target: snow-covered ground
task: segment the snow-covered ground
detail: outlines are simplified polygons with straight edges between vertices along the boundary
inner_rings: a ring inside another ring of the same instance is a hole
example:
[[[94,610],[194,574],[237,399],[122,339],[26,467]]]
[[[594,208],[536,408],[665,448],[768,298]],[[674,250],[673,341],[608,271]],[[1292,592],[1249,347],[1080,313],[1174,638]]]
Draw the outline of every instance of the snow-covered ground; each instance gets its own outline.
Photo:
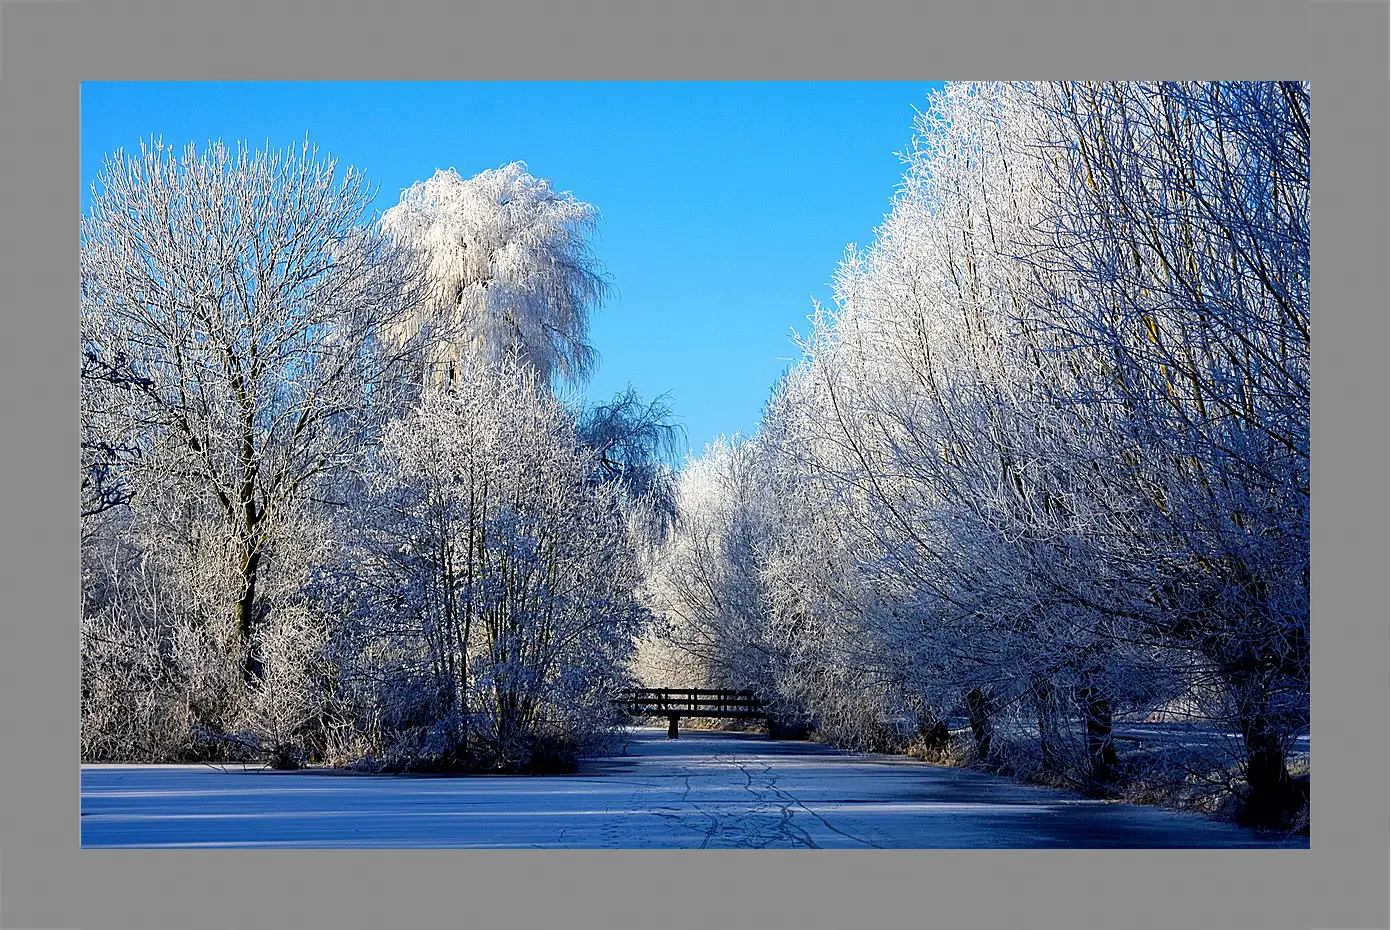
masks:
[[[1308,846],[1307,838],[1275,843],[1240,828],[1193,815],[1086,799],[968,770],[936,767],[894,757],[846,754],[815,744],[771,741],[759,735],[686,730],[678,741],[667,740],[664,728],[633,729],[624,755],[589,763],[577,774],[564,776],[434,778],[220,770],[207,766],[86,765],[82,771],[82,846],[87,847],[218,847],[757,848],[1198,847]]]

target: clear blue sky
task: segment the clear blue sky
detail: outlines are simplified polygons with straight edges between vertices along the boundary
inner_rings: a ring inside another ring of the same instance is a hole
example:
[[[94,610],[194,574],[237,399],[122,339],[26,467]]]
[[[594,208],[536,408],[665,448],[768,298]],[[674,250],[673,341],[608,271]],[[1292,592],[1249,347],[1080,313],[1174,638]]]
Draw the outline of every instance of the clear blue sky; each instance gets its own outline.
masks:
[[[753,433],[771,388],[796,353],[790,331],[804,331],[814,298],[830,303],[829,283],[848,243],[868,244],[889,206],[903,169],[897,154],[910,144],[914,115],[939,83],[419,83],[91,82],[82,84],[82,208],[106,154],[157,135],[175,146],[218,140],[282,147],[309,140],[379,185],[377,211],[395,204],[404,188],[450,166],[466,177],[515,160],[600,210],[602,217],[594,248],[616,291],[592,316],[591,341],[601,354],[600,369],[584,390],[590,400],[602,400],[630,384],[647,398],[667,392],[696,453],[719,434]]]

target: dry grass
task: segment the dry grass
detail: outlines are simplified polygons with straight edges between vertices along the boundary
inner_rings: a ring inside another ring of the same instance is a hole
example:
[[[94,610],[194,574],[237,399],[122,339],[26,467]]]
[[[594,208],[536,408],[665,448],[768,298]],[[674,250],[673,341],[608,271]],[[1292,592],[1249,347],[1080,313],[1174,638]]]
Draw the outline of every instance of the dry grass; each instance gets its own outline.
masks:
[[[933,764],[954,767],[968,767],[975,759],[974,748],[968,732],[959,731],[950,735],[946,745],[940,748],[929,747],[924,740],[918,739],[908,745],[905,754],[913,758]]]

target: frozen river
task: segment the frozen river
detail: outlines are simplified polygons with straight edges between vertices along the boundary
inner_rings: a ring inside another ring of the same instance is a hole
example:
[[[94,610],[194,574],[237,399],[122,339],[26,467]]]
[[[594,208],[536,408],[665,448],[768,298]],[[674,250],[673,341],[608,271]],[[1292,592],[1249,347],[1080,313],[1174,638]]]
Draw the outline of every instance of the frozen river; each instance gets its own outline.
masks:
[[[1245,830],[1193,815],[1087,799],[968,770],[931,766],[898,757],[847,754],[815,744],[771,741],[760,735],[686,730],[679,740],[667,740],[664,728],[634,729],[624,755],[588,763],[578,774],[547,777],[406,777],[220,770],[207,766],[82,766],[82,843],[84,847],[288,847],[733,848],[1226,847],[1308,845],[1307,838],[1274,844]]]

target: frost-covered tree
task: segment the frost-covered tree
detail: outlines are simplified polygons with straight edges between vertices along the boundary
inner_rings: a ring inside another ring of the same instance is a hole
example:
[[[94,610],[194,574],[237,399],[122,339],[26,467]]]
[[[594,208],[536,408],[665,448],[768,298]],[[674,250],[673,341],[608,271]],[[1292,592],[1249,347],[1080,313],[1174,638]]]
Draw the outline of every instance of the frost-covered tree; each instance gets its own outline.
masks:
[[[1283,754],[1307,720],[1308,567],[1308,96],[1302,84],[951,84],[920,119],[903,184],[870,250],[848,256],[837,279],[835,308],[817,313],[799,363],[776,392],[757,439],[765,492],[730,508],[726,488],[683,482],[683,506],[726,535],[755,514],[765,536],[747,547],[738,574],[720,575],[718,558],[687,560],[694,602],[730,603],[757,578],[757,639],[769,646],[778,694],[805,707],[827,735],[848,745],[872,743],[880,721],[916,716],[921,734],[941,742],[943,719],[965,717],[979,758],[1108,792],[1125,775],[1113,722],[1172,710],[1242,734],[1232,747],[1250,819],[1276,823],[1297,803]],[[1194,760],[1220,781],[1225,760]]]
[[[360,225],[371,194],[356,171],[341,177],[310,148],[274,154],[215,146],[176,153],[158,145],[109,159],[82,227],[83,445],[83,737],[85,758],[142,760],[257,757],[282,765],[379,757],[404,764],[525,765],[539,753],[580,751],[606,732],[612,718],[607,702],[646,614],[637,601],[639,554],[671,525],[670,474],[662,462],[678,436],[663,403],[643,404],[631,391],[582,415],[555,398],[554,378],[580,378],[594,358],[584,339],[587,312],[603,291],[583,243],[593,211],[515,168],[452,187],[443,176],[418,187],[380,228]],[[446,243],[488,254],[464,279],[442,283]],[[422,240],[403,233],[408,208],[439,222]],[[448,357],[449,378],[421,380],[424,365]],[[461,288],[447,308],[437,299],[444,286]]]
[[[401,339],[433,333],[426,382],[446,385],[457,378],[461,360],[475,356],[494,362],[512,353],[534,368],[544,383],[556,378],[574,383],[585,380],[596,362],[596,353],[588,342],[588,314],[605,296],[606,286],[587,242],[598,220],[595,208],[527,173],[523,164],[515,163],[465,179],[452,169],[443,170],[405,190],[399,203],[383,213],[381,227],[389,237],[421,253],[429,269],[430,299],[410,318],[391,330]]]
[[[361,508],[347,515],[345,561],[325,582],[358,643],[360,673],[368,680],[385,754],[401,764],[476,764],[480,757],[505,768],[525,764],[545,738],[578,748],[606,729],[611,714],[604,702],[621,679],[632,639],[647,616],[636,600],[639,573],[612,484],[593,483],[594,455],[583,443],[568,409],[551,395],[530,366],[512,357],[497,365],[463,363],[451,388],[427,391],[417,408],[389,428]]]
[[[1221,716],[1241,732],[1249,819],[1275,821],[1298,802],[1284,760],[1293,738],[1308,721],[1309,601],[1309,88],[1298,82],[1052,84],[1038,90],[1037,105],[1055,128],[1045,143],[1067,158],[1049,160],[1057,190],[1052,241],[1032,262],[1073,283],[1071,289],[1047,288],[1042,304],[1066,315],[1079,352],[1106,359],[1107,376],[1090,384],[1089,400],[1118,410],[1104,474],[1139,478],[1132,490],[1150,505],[1133,546],[1146,552],[1145,625],[1150,634],[1195,655],[1222,684]]]
[[[180,546],[195,526],[205,548],[197,556],[226,569],[218,581],[218,634],[250,681],[263,672],[254,644],[266,611],[264,574],[291,511],[333,468],[353,461],[392,405],[392,374],[415,343],[384,347],[379,336],[413,307],[424,274],[407,251],[358,224],[372,196],[362,175],[351,169],[339,177],[333,160],[320,158],[310,145],[281,152],[255,152],[218,143],[178,153],[157,142],[131,157],[120,151],[106,160],[80,229],[86,485],[102,503],[112,501],[110,488],[144,516],[136,520]]]
[[[756,444],[737,440],[718,440],[681,470],[676,497],[680,518],[675,530],[655,558],[649,574],[649,592],[664,621],[661,639],[675,647],[695,686],[771,690],[771,662],[765,642],[767,599],[762,588],[757,548],[772,530],[759,522],[761,495]],[[654,655],[649,659],[667,672],[673,663]]]

